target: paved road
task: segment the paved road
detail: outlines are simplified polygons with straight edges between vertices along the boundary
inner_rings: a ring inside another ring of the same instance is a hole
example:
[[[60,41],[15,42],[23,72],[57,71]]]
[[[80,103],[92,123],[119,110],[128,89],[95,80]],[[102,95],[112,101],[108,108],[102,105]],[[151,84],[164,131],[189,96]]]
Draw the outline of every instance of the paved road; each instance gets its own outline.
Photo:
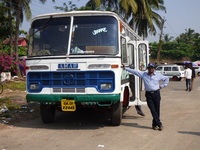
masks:
[[[200,92],[200,77],[198,77],[194,84],[194,90],[190,92],[185,92],[185,81],[170,82],[169,86],[161,91],[162,95],[161,108],[161,117],[164,127],[164,131],[156,131],[151,129],[151,121],[152,119],[147,106],[143,106],[143,110],[147,116],[143,117],[136,114],[134,107],[130,108],[124,115],[122,125],[117,127],[110,126],[108,118],[100,113],[91,111],[84,111],[70,114],[62,113],[56,115],[55,123],[46,125],[42,123],[40,118],[37,118],[31,121],[26,121],[6,129],[0,131],[0,150],[38,150],[40,149],[47,150],[123,150],[199,150],[200,148]]]

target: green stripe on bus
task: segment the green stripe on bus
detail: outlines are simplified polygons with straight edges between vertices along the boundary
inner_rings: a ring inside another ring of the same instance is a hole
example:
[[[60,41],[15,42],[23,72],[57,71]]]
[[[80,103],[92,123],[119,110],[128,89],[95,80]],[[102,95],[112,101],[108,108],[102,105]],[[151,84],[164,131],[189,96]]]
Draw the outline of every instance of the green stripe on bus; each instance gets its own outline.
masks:
[[[27,102],[33,102],[31,101],[40,102],[59,102],[63,99],[66,99],[75,100],[75,102],[105,102],[109,101],[111,102],[115,102],[120,100],[120,94],[88,94],[76,94],[78,95],[70,94],[27,94],[26,97]]]

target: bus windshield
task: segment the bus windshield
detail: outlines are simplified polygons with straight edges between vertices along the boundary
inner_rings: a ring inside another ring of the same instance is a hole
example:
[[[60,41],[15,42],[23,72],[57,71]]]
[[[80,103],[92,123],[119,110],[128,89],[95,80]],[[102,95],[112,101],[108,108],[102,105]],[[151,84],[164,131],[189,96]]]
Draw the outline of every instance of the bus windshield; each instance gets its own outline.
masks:
[[[118,24],[117,19],[111,16],[77,16],[73,17],[63,17],[55,18],[39,19],[35,20],[32,24],[31,29],[33,33],[31,44],[29,55],[31,56],[58,55],[67,55],[65,54],[74,55],[114,55],[118,54]],[[70,22],[73,21],[73,23]]]

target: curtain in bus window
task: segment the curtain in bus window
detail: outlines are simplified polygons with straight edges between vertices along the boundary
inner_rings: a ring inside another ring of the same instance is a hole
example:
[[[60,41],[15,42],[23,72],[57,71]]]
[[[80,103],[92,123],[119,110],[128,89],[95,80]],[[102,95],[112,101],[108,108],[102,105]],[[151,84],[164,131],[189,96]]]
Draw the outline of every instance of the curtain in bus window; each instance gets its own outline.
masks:
[[[75,17],[74,20],[72,37],[71,42],[71,46],[70,51],[71,49],[71,54],[81,53],[86,54],[117,54],[118,52],[118,31],[117,22],[115,18],[106,16],[90,16],[84,17],[86,16],[82,17]]]

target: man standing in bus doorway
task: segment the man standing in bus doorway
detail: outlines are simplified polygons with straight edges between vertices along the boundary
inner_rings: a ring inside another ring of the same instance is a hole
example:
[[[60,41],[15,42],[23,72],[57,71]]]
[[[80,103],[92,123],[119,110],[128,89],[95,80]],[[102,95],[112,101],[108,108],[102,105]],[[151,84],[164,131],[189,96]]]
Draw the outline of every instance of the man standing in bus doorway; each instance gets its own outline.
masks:
[[[161,89],[167,86],[169,82],[169,78],[165,76],[160,73],[156,73],[155,70],[155,64],[149,63],[147,67],[148,71],[146,72],[141,71],[133,69],[127,68],[123,65],[123,68],[132,74],[137,76],[143,79],[146,93],[145,93],[147,104],[149,108],[153,118],[152,123],[152,129],[161,131],[163,130],[163,126],[161,121],[160,120],[160,103],[161,99],[160,90]]]
[[[192,86],[192,81],[191,83],[192,77],[192,71],[189,66],[189,64],[186,64],[185,68],[186,68],[184,72],[185,76],[186,86],[186,91],[189,91],[187,90],[191,91],[192,89],[191,90]]]

